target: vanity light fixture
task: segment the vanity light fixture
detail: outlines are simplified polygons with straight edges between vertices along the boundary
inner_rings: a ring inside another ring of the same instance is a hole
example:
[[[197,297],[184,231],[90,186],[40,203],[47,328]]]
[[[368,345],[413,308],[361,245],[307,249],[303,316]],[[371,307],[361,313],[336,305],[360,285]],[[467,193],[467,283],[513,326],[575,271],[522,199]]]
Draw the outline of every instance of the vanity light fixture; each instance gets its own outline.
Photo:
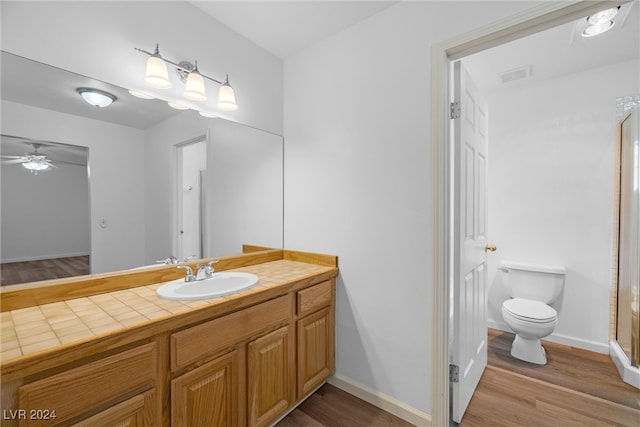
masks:
[[[101,90],[83,87],[77,89],[77,91],[87,103],[93,106],[102,108],[111,105],[117,98],[112,94]]]
[[[615,24],[613,19],[619,11],[620,7],[619,5],[618,7],[610,8],[596,13],[587,17],[587,27],[583,31],[581,35],[584,37],[591,37],[599,35],[611,29]]]
[[[234,111],[238,109],[234,91],[229,83],[228,74],[224,82],[215,79],[201,73],[198,69],[197,61],[193,64],[187,61],[183,61],[178,63],[162,57],[159,51],[159,45],[157,44],[153,53],[137,48],[135,50],[149,56],[144,81],[151,86],[158,88],[170,88],[171,84],[168,77],[167,64],[169,64],[176,68],[177,73],[180,78],[185,84],[185,89],[183,94],[186,98],[197,101],[205,101],[207,98],[205,88],[205,79],[216,83],[220,85],[218,96],[218,108],[226,111]]]

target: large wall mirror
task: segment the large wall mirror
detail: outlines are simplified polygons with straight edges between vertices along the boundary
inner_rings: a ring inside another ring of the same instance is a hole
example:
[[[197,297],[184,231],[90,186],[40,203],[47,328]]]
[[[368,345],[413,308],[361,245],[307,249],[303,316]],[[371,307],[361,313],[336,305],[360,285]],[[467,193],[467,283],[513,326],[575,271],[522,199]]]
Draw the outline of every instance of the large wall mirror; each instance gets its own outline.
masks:
[[[0,153],[2,157],[1,175],[2,243],[0,274],[4,284],[47,280],[47,265],[54,269],[68,258],[81,258],[87,265],[74,264],[71,274],[102,273],[156,265],[156,261],[174,256],[180,259],[189,256],[200,258],[227,255],[240,252],[244,243],[278,248],[283,246],[283,158],[284,142],[282,136],[219,118],[205,118],[190,110],[180,111],[169,107],[164,100],[135,98],[125,89],[2,51],[1,66],[2,119]],[[81,87],[95,88],[113,94],[117,100],[108,107],[101,108],[87,104],[76,90]],[[55,168],[36,173],[21,164],[37,149]],[[26,263],[37,260],[41,276]],[[15,276],[12,267],[29,273]]]

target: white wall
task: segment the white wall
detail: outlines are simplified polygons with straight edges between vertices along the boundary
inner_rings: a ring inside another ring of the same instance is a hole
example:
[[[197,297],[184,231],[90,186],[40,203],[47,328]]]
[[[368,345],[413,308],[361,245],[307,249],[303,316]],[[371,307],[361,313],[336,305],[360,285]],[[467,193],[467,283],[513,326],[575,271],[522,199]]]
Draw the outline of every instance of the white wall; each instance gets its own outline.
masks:
[[[344,31],[285,61],[285,247],[338,254],[340,262],[337,301],[337,374],[351,381],[392,397],[423,412],[430,412],[431,315],[429,308],[432,286],[430,282],[429,188],[430,146],[429,135],[430,53],[431,45],[530,7],[533,3],[511,2],[402,2]]]
[[[197,60],[201,72],[221,80],[228,73],[240,107],[238,111],[220,115],[229,119],[281,134],[283,123],[283,66],[282,61],[203,13],[193,5],[182,1],[1,1],[1,42],[2,50],[126,88],[144,88],[145,92],[156,93],[162,100],[180,96],[180,86],[171,72],[176,87],[168,92],[143,86],[142,81],[147,57],[135,51],[135,47],[152,51],[159,42],[162,55],[174,61]],[[218,90],[213,84],[207,87],[210,100],[205,104],[182,102],[192,106],[215,105]]]
[[[174,252],[175,243],[172,237],[177,235],[173,205],[175,198],[176,151],[175,145],[210,135],[207,152],[207,206],[205,256],[218,256],[241,252],[242,243],[278,247],[282,246],[282,201],[283,161],[281,136],[247,126],[221,119],[207,119],[187,111],[154,126],[145,132],[146,150],[145,160],[146,254],[147,264],[165,258]]]
[[[144,133],[140,130],[108,123],[6,101],[2,101],[2,133],[17,136],[88,147],[91,226],[91,272],[97,273],[122,269],[142,265],[144,260],[144,193],[140,184],[144,181],[144,168],[140,161],[144,155]],[[107,220],[107,227],[103,228],[99,225],[102,219]]]
[[[17,164],[0,166],[1,200],[1,253],[2,263],[85,255],[90,254],[90,225],[88,175],[86,166],[57,163],[55,168],[35,174]]]
[[[615,98],[640,93],[638,77],[640,72],[637,60],[585,71],[494,93],[489,98],[490,165],[488,178],[489,192],[489,226],[490,240],[499,250],[489,257],[489,322],[508,331],[501,314],[501,304],[506,299],[501,276],[496,270],[502,259],[566,266],[567,272],[564,293],[555,306],[559,309],[559,321],[554,334],[548,339],[608,354],[612,256],[614,164],[616,130],[615,121]]]

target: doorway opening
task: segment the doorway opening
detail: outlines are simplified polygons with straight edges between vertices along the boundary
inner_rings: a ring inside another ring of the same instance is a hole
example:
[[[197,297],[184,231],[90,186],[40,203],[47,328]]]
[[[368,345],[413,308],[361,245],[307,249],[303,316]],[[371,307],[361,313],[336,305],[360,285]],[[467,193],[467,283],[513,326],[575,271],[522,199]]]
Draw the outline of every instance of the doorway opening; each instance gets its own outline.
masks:
[[[452,264],[451,205],[453,184],[451,180],[451,146],[449,138],[449,68],[452,61],[559,25],[574,21],[606,8],[611,3],[600,1],[584,1],[568,5],[552,3],[542,5],[468,34],[463,35],[434,46],[432,50],[432,92],[431,96],[432,152],[432,235],[433,239],[432,258],[434,291],[432,307],[434,323],[432,369],[432,425],[449,425],[450,421],[449,368],[449,343],[448,339],[449,323],[449,285],[451,281],[453,268]]]
[[[179,261],[192,258],[201,259],[206,252],[205,241],[206,194],[207,148],[206,137],[204,135],[177,145],[176,144],[177,174],[176,198],[177,202],[177,217],[176,256]]]

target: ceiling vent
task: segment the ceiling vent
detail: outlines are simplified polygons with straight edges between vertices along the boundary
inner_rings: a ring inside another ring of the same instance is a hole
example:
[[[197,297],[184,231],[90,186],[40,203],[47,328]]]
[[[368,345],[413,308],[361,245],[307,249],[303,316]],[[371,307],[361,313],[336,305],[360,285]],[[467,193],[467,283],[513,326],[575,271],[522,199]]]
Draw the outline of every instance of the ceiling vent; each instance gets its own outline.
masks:
[[[499,74],[499,80],[501,84],[504,84],[523,79],[531,77],[531,65],[527,65],[518,68],[503,72]]]

